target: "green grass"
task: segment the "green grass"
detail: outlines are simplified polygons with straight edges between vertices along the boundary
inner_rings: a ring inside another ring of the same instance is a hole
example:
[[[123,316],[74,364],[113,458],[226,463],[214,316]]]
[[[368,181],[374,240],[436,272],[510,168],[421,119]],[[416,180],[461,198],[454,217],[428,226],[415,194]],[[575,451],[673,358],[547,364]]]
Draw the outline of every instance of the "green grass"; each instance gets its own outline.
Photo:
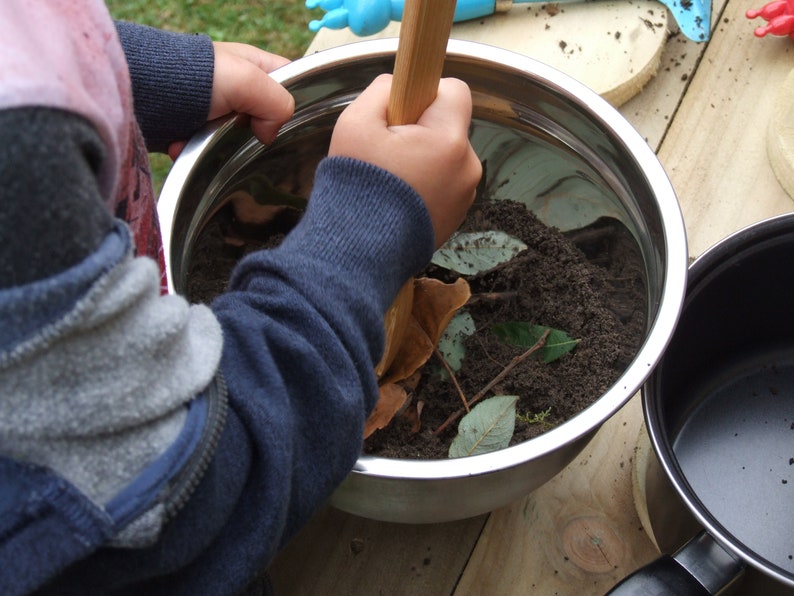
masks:
[[[304,54],[314,35],[308,29],[308,22],[323,13],[306,9],[303,0],[105,0],[111,14],[116,19],[131,21],[171,31],[208,34],[215,41],[232,41],[248,43],[291,59],[296,59]],[[156,192],[158,193],[171,165],[170,159],[165,155],[151,154],[152,172]]]
[[[308,30],[307,24],[318,15],[306,8],[302,0],[106,0],[113,18],[132,21],[168,30],[195,33],[204,33],[218,41],[235,41],[249,43],[291,59],[299,58],[305,52],[314,34]]]

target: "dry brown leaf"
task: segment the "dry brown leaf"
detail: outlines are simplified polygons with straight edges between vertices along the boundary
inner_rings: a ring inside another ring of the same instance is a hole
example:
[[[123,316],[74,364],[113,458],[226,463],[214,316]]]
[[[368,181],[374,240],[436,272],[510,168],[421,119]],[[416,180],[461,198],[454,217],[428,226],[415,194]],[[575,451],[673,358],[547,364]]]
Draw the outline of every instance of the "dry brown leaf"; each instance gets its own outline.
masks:
[[[404,389],[398,385],[394,384],[387,384],[379,386],[379,398],[377,404],[365,423],[364,434],[365,439],[377,430],[386,427],[406,403],[408,399],[408,395]]]
[[[423,329],[412,315],[408,323],[402,344],[386,374],[382,378],[382,383],[393,383],[402,381],[415,373],[420,367],[424,365],[433,353],[434,345]]]
[[[414,283],[410,279],[400,290],[393,303],[387,311],[384,318],[385,334],[384,354],[375,369],[376,376],[380,379],[391,366],[405,340],[413,305]]]
[[[397,413],[405,406],[408,396],[406,389],[396,383],[409,379],[415,385],[418,381],[417,371],[429,360],[437,345],[441,335],[456,311],[465,304],[470,296],[470,290],[467,282],[461,278],[451,285],[430,278],[417,278],[412,286],[413,306],[407,321],[403,326],[405,331],[399,344],[389,345],[390,331],[400,326],[398,318],[403,316],[392,307],[386,317],[387,342],[386,351],[394,354],[385,354],[375,371],[379,378],[380,395],[376,406],[365,425],[364,438],[389,424]],[[421,408],[408,414],[414,428],[419,429]],[[391,362],[385,374],[380,370],[389,358]]]
[[[388,369],[381,379],[382,383],[398,382],[409,377],[428,361],[439,341],[441,335],[458,309],[466,303],[471,295],[468,283],[462,277],[450,285],[432,278],[418,278],[414,280],[413,299],[413,306],[403,339]]]
[[[412,314],[425,331],[436,348],[441,336],[456,312],[469,300],[471,293],[469,284],[464,278],[459,278],[451,285],[432,278],[419,278],[415,280],[414,296]]]

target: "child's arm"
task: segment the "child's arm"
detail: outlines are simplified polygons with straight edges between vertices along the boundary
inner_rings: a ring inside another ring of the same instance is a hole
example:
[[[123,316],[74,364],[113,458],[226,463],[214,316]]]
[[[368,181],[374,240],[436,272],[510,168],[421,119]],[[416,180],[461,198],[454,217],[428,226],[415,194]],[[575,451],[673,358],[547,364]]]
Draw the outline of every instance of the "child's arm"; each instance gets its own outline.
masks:
[[[294,103],[289,93],[267,74],[286,63],[287,59],[246,44],[227,42],[212,42],[208,36],[175,33],[118,20],[115,24],[129,66],[136,116],[150,151],[169,152],[174,158],[183,145],[206,121],[234,112],[251,114],[254,134],[264,142],[272,141],[278,129],[292,114]]]
[[[166,152],[169,144],[174,141],[187,139],[207,121],[213,80],[214,51],[211,39],[205,35],[191,35],[171,32],[117,20],[115,26],[128,64],[133,94],[135,114],[148,148],[151,152]]]
[[[363,424],[376,399],[377,389],[373,370],[383,348],[383,313],[404,281],[427,263],[436,244],[463,215],[473,197],[481,166],[465,140],[471,98],[462,84],[443,80],[438,99],[418,125],[390,129],[384,120],[390,80],[386,76],[370,88],[348,111],[335,131],[335,152],[360,136],[377,138],[377,146],[362,147],[356,157],[336,154],[320,164],[306,214],[278,249],[250,254],[236,268],[228,291],[211,306],[224,334],[220,370],[228,388],[229,410],[209,467],[184,508],[169,523],[153,548],[98,552],[59,580],[95,592],[114,582],[139,581],[142,573],[167,573],[167,584],[189,593],[224,593],[240,587],[257,569],[262,569],[348,473],[360,452]],[[446,192],[433,179],[451,181]],[[411,184],[388,172],[400,171]],[[417,140],[425,145],[424,152],[414,145]],[[360,161],[371,157],[379,166]]]
[[[60,226],[58,207],[75,209],[69,214],[95,222],[68,260],[16,284],[12,278],[0,293],[0,378],[3,431],[0,453],[0,471],[13,470],[1,483],[3,502],[29,518],[0,517],[18,529],[28,523],[50,537],[47,542],[3,531],[1,541],[21,538],[14,564],[40,566],[36,582],[62,571],[52,588],[106,594],[113,587],[139,585],[149,593],[225,593],[241,587],[346,476],[360,449],[363,420],[375,402],[374,367],[383,345],[382,315],[400,285],[427,262],[434,248],[462,217],[473,196],[480,165],[465,143],[471,101],[458,85],[442,83],[438,100],[418,125],[391,129],[384,124],[388,85],[382,80],[356,102],[336,129],[334,155],[321,165],[306,215],[279,249],[252,254],[236,268],[230,291],[209,308],[188,305],[180,297],[159,295],[157,266],[149,259],[134,258],[128,231],[103,211],[112,198],[105,173],[127,147],[113,146],[124,130],[112,92],[97,98],[97,110],[72,115],[70,103],[38,106],[38,94],[24,117],[41,120],[43,132],[71,153],[63,180],[56,178],[34,136],[28,137],[22,154],[19,143],[2,143],[5,176],[13,180],[23,168],[31,175],[23,193],[0,192],[5,201],[21,207],[51,203],[51,211],[27,210],[44,231],[22,239],[29,250],[41,249],[47,228]],[[85,35],[60,18],[58,3],[18,3],[11,6],[10,16],[35,6],[53,12],[47,24],[68,46],[33,44],[38,65],[52,69],[74,56],[79,72],[65,67],[64,88],[98,78],[125,92],[119,61],[101,68],[85,59]],[[210,115],[211,91],[203,88],[206,112],[198,116],[192,98],[180,104],[187,118],[157,141],[162,148]],[[21,132],[17,107],[7,106],[4,132],[9,140]],[[60,490],[48,507],[26,508],[25,497],[39,502],[52,486]],[[80,511],[60,535],[57,515]],[[56,83],[47,70],[26,69],[30,76]],[[58,242],[73,243],[74,234],[61,234]],[[12,578],[23,577],[8,565],[3,571]],[[433,177],[456,184],[433,184]],[[73,19],[86,14],[65,10]],[[108,55],[109,47],[90,56]]]
[[[460,81],[442,80],[438,97],[415,126],[387,127],[386,116],[391,76],[380,77],[344,112],[334,132],[329,158],[321,163],[305,216],[278,249],[251,254],[235,269],[229,291],[212,304],[225,332],[222,370],[229,386],[232,407],[258,421],[251,439],[265,468],[252,474],[271,473],[281,480],[262,483],[263,501],[283,504],[283,513],[267,522],[281,541],[290,536],[346,475],[360,453],[364,420],[378,397],[374,370],[383,350],[383,315],[404,282],[428,263],[435,246],[443,242],[465,216],[481,174],[481,165],[467,139],[471,108],[470,90]]]
[[[213,119],[233,112],[251,115],[251,126],[253,134],[265,144],[273,141],[279,128],[292,116],[294,109],[294,99],[284,87],[269,77],[268,73],[288,63],[287,59],[247,44],[228,42],[214,42],[215,60],[212,95],[208,119]]]

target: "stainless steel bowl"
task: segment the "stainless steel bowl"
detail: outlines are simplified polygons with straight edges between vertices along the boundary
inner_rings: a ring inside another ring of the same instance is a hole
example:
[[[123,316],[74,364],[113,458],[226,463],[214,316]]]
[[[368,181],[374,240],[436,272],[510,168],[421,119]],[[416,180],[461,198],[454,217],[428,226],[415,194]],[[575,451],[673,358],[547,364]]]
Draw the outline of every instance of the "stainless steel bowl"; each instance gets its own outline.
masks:
[[[401,460],[363,456],[330,501],[342,510],[374,519],[413,523],[440,522],[474,516],[508,504],[547,482],[577,456],[599,428],[639,390],[662,355],[677,322],[685,291],[687,258],[685,230],[677,198],[658,159],[631,125],[601,97],[566,75],[522,55],[476,43],[451,40],[443,76],[455,76],[470,84],[474,105],[471,140],[480,158],[487,161],[486,193],[495,199],[520,199],[545,222],[565,230],[583,227],[604,214],[621,221],[634,237],[645,264],[648,305],[646,336],[628,368],[595,403],[563,424],[532,440],[492,453],[467,458],[444,460]],[[301,58],[272,74],[294,94],[296,114],[268,148],[254,139],[243,117],[213,123],[191,140],[174,165],[161,194],[159,210],[167,258],[169,282],[173,291],[184,292],[197,235],[232,192],[263,180],[281,191],[308,198],[316,165],[325,154],[336,117],[377,74],[393,70],[396,38],[351,44]]]

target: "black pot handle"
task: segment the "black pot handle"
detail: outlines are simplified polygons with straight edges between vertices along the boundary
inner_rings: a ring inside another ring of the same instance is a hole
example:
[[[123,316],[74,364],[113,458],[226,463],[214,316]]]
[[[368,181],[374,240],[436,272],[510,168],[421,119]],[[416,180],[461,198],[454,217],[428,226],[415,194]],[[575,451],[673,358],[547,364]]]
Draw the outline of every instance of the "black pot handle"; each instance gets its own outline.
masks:
[[[689,542],[673,556],[665,555],[646,565],[625,578],[607,593],[611,596],[709,596],[718,593],[731,582],[737,580],[744,570],[744,562],[718,544],[707,532],[703,531]]]

